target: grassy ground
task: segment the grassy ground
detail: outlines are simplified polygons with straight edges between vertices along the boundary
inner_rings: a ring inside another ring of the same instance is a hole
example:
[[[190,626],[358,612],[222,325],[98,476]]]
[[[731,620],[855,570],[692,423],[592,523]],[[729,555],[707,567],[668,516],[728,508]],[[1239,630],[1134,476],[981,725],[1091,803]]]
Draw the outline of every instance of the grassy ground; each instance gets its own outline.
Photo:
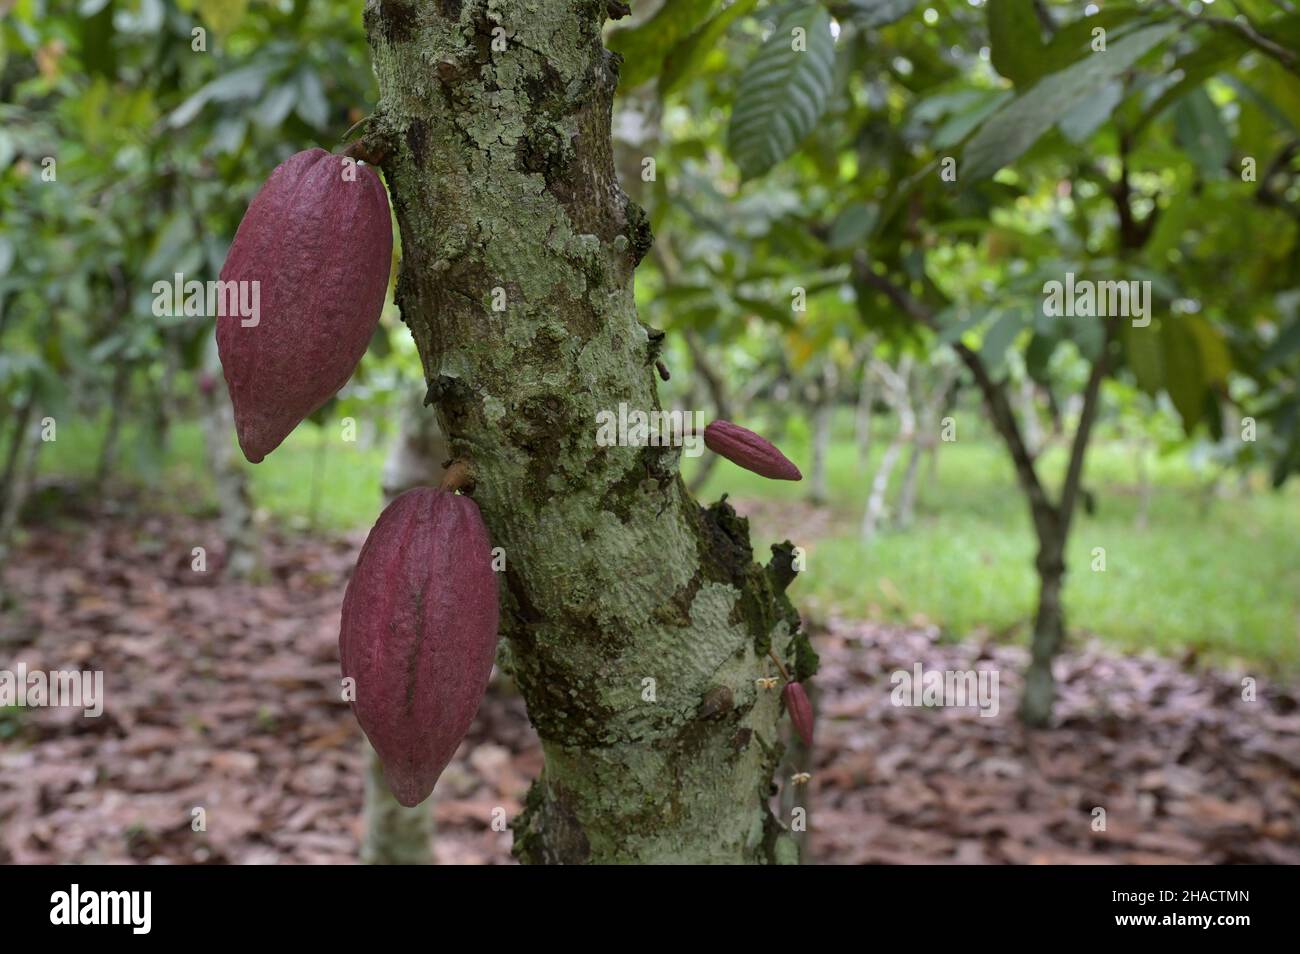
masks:
[[[1070,548],[1067,605],[1071,629],[1093,632],[1125,648],[1178,652],[1193,649],[1214,657],[1238,657],[1287,669],[1300,668],[1300,486],[1279,494],[1260,488],[1246,494],[1234,486],[1230,495],[1206,507],[1205,481],[1180,453],[1152,462],[1155,487],[1147,529],[1136,527],[1138,499],[1133,446],[1102,439],[1090,451],[1085,482],[1097,498],[1095,515],[1078,514]],[[839,419],[828,472],[833,514],[828,533],[805,544],[810,560],[796,592],[806,605],[852,617],[927,619],[957,637],[980,630],[1021,637],[1034,606],[1033,537],[1023,500],[1015,489],[1011,465],[1000,444],[963,418],[961,440],[941,446],[935,478],[924,469],[916,524],[906,532],[884,532],[868,547],[857,536],[871,469],[861,467],[852,440],[848,414]],[[339,441],[333,428],[322,449],[319,428],[304,424],[265,462],[250,469],[259,508],[296,526],[351,530],[370,526],[379,509],[383,448]],[[129,426],[122,435],[123,468],[152,482],[156,499],[190,509],[210,505],[211,491],[197,426],[179,425],[164,460],[147,448]],[[803,505],[809,485],[767,481],[720,460],[700,498],[711,501],[725,491],[737,499]],[[92,428],[60,425],[57,443],[46,445],[43,471],[86,477],[93,473],[101,436]],[[808,434],[803,422],[794,420],[780,443],[808,471]],[[1045,470],[1055,485],[1065,464],[1063,449],[1046,457]],[[764,553],[774,531],[756,519],[753,528],[757,553]],[[1105,571],[1091,570],[1096,547],[1105,549]],[[877,440],[872,465],[883,450],[883,440]],[[697,463],[684,463],[688,477]]]

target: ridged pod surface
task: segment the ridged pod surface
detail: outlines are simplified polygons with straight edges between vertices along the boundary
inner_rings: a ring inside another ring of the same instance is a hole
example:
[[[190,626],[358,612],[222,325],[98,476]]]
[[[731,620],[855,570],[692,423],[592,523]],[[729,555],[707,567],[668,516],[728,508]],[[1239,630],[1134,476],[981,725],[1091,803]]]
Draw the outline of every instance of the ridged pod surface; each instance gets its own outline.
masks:
[[[426,798],[467,732],[486,690],[495,655],[498,626],[498,593],[488,534],[476,504],[467,497],[432,488],[417,488],[400,495],[383,511],[364,544],[344,597],[340,631],[340,653],[343,676],[355,679],[354,714],[380,758],[391,790],[401,804],[412,807]]]
[[[798,682],[787,682],[783,689],[783,697],[793,725],[805,745],[811,747],[813,743],[814,717],[811,705],[803,686]]]
[[[216,336],[219,354],[233,405],[239,443],[247,459],[255,464],[276,448],[299,423],[322,405],[347,382],[367,348],[379,320],[388,289],[392,252],[392,229],[387,194],[375,170],[316,148],[293,154],[278,166],[258,192],[242,219],[220,275],[222,282],[259,282],[258,323],[245,326],[240,315],[218,316]]]
[[[724,420],[711,422],[704,430],[704,440],[707,447],[714,452],[751,471],[767,478],[797,481],[802,479],[801,472],[783,453],[770,442],[753,431]]]

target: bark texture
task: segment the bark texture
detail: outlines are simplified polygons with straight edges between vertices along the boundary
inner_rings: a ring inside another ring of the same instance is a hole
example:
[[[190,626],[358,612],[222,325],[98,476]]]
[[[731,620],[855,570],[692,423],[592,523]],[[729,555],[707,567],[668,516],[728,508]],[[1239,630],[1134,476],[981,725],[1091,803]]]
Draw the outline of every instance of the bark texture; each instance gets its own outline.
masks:
[[[505,548],[502,622],[514,674],[544,746],[545,766],[514,826],[516,854],[525,862],[751,862],[795,859],[794,845],[767,807],[778,758],[780,691],[759,689],[770,645],[806,678],[816,661],[783,590],[791,579],[788,548],[778,548],[768,569],[754,564],[746,524],[723,502],[702,510],[683,488],[674,447],[598,447],[596,413],[619,407],[658,410],[653,364],[662,335],[637,321],[632,291],[633,270],[652,242],[644,212],[626,200],[614,173],[609,124],[619,60],[601,45],[605,0],[539,0],[526,4],[473,0],[414,3],[368,0],[365,13],[382,99],[365,135],[388,151],[383,163],[404,243],[396,298],[420,352],[429,389],[453,453],[473,461],[474,493],[496,545]]]

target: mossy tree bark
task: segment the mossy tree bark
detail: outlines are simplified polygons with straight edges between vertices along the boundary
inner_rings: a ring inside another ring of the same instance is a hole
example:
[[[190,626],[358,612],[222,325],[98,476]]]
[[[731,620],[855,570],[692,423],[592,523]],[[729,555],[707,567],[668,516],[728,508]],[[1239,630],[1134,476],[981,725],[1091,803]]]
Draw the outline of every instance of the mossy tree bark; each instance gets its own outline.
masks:
[[[816,661],[784,592],[792,577],[789,546],[778,547],[767,569],[754,564],[746,524],[723,502],[702,510],[685,491],[675,448],[597,445],[597,411],[658,410],[653,364],[661,335],[638,322],[632,293],[633,269],[652,242],[643,211],[626,200],[614,173],[609,126],[619,60],[601,45],[605,0],[540,0],[528,5],[482,0],[368,0],[365,14],[382,100],[364,135],[388,153],[382,163],[402,233],[403,258],[396,297],[422,357],[428,387],[453,453],[473,462],[474,493],[496,545],[505,548],[502,620],[515,676],[545,749],[545,766],[515,824],[515,853],[526,862],[751,862],[794,860],[793,844],[769,809],[779,744],[780,693],[755,684],[771,672],[769,646],[807,677]]]

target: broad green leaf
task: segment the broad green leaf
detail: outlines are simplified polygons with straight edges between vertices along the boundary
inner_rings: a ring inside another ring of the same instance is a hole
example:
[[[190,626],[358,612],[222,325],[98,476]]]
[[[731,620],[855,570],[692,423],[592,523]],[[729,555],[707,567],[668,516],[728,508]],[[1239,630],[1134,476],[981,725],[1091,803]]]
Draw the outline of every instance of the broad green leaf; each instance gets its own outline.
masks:
[[[1199,347],[1193,333],[1178,319],[1164,321],[1161,328],[1162,357],[1166,373],[1165,387],[1183,422],[1185,432],[1190,434],[1199,420],[1204,407],[1205,385]]]
[[[1220,30],[1207,38],[1198,48],[1176,60],[1169,75],[1182,77],[1167,88],[1145,109],[1134,130],[1135,134],[1141,131],[1148,123],[1157,118],[1169,107],[1191,90],[1199,86],[1249,49],[1234,33]]]
[[[168,124],[173,127],[181,127],[192,121],[209,101],[227,101],[257,97],[261,94],[268,76],[272,72],[273,64],[259,62],[225,73],[201,88],[178,107],[168,118]]]
[[[1233,363],[1230,353],[1220,330],[1203,318],[1192,315],[1181,319],[1187,326],[1197,344],[1203,379],[1207,386],[1225,383],[1232,370]]]
[[[728,131],[728,150],[746,179],[758,177],[791,154],[809,133],[825,109],[834,79],[834,40],[830,31],[830,15],[820,6],[812,5],[797,9],[783,19],[742,73]]]
[[[1203,87],[1194,90],[1177,103],[1174,110],[1176,138],[1205,176],[1215,178],[1223,176],[1232,152],[1231,138],[1216,107]]]
[[[1014,96],[1011,90],[989,91],[980,97],[972,106],[952,115],[948,119],[933,135],[933,145],[936,150],[942,150],[958,144],[994,112]]]
[[[658,83],[659,95],[663,96],[670,92],[711,52],[733,22],[740,17],[750,13],[757,5],[758,0],[737,0],[720,12],[696,31],[670,49],[664,60]]]
[[[1123,85],[1117,80],[1106,85],[1101,92],[1078,105],[1058,121],[1057,126],[1065,137],[1073,143],[1080,144],[1090,139],[1100,126],[1106,122],[1115,108],[1123,98]]]
[[[1150,395],[1155,396],[1164,386],[1164,367],[1159,332],[1154,326],[1136,327],[1130,322],[1124,322],[1122,326],[1122,339],[1129,369],[1133,374],[1139,388]]]
[[[1001,365],[1006,351],[1026,323],[1026,315],[1023,309],[1012,308],[1003,312],[985,333],[980,349],[980,356],[991,369],[998,369]]]
[[[847,7],[850,19],[860,27],[869,29],[882,27],[900,20],[914,9],[919,0],[849,0]]]
[[[991,117],[981,128],[966,148],[960,176],[967,181],[985,179],[1024,153],[1062,116],[1079,104],[1102,93],[1106,86],[1130,68],[1144,55],[1173,32],[1178,24],[1163,23],[1142,28],[1111,44],[1106,52],[1094,53],[1061,71],[1048,76]]]
[[[687,37],[709,18],[718,4],[718,0],[666,0],[658,12],[647,21],[637,26],[614,31],[609,37],[608,48],[624,57],[620,73],[620,84],[623,89],[631,89],[659,74],[667,53],[679,42]]]
[[[863,244],[874,229],[879,213],[878,207],[873,204],[854,203],[843,210],[832,225],[827,243],[829,248],[836,250],[848,249]]]
[[[987,0],[986,7],[992,64],[999,73],[1019,87],[1027,88],[1048,72],[1054,64],[1048,59],[1040,24],[1034,9],[1034,0]]]
[[[1095,31],[1101,29],[1108,42],[1120,38],[1114,35],[1139,11],[1133,3],[1120,0],[1110,0],[1104,9],[1061,26],[1047,44],[1047,60],[1053,67],[1063,68],[1094,52]]]

